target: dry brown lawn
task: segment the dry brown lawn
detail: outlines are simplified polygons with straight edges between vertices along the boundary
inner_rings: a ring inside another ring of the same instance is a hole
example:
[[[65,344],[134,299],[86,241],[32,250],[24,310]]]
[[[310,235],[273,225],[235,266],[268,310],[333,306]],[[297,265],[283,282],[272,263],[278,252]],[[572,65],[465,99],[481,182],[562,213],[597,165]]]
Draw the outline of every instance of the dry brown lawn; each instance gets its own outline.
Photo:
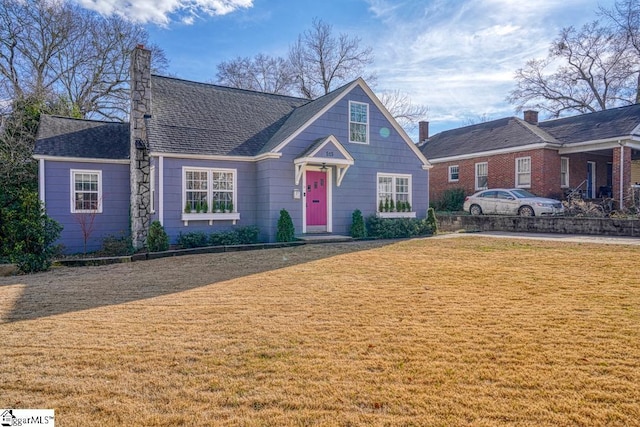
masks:
[[[467,425],[640,426],[640,247],[497,239],[473,236],[451,239],[428,238],[396,242],[367,242],[317,245],[239,253],[200,255],[102,267],[60,268],[46,274],[0,279],[0,408],[55,408],[57,426],[147,425],[338,426],[358,425],[431,426]]]

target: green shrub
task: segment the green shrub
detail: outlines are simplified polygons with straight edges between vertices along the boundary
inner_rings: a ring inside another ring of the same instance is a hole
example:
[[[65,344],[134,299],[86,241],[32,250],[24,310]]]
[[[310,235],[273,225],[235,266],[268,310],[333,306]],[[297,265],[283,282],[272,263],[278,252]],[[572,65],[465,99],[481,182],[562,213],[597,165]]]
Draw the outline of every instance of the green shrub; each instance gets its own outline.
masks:
[[[207,235],[203,232],[194,232],[184,233],[180,232],[178,238],[177,242],[182,248],[186,249],[190,248],[203,247],[208,245],[209,240]]]
[[[58,238],[62,229],[61,225],[46,215],[37,193],[26,190],[19,191],[17,201],[2,208],[0,226],[0,235],[3,239],[0,243],[0,255],[4,254],[11,262],[16,264],[19,270],[25,273],[49,270],[51,261],[57,249],[53,244]]]
[[[290,242],[295,240],[295,229],[290,215],[287,210],[281,208],[279,219],[277,225],[276,242]]]
[[[427,214],[426,222],[428,227],[430,228],[433,234],[437,234],[437,221],[435,213],[435,211],[433,208],[429,208]]]
[[[210,234],[209,239],[209,244],[212,246],[221,246],[236,245],[240,244],[240,240],[237,231],[223,231],[221,232],[217,232]]]
[[[428,235],[432,234],[432,230],[426,220],[411,218],[382,218],[372,215],[367,218],[366,223],[366,228],[368,236],[376,238],[404,238]]]
[[[440,199],[432,201],[430,204],[436,211],[462,211],[465,197],[465,190],[461,188],[456,188],[454,189],[448,189],[443,192]]]
[[[352,222],[350,232],[351,237],[356,238],[362,238],[366,237],[366,229],[364,219],[360,210],[356,209],[352,214]]]
[[[253,244],[258,243],[259,239],[259,228],[256,226],[248,226],[244,227],[236,228],[236,232],[238,235],[238,239],[240,244]]]
[[[120,236],[108,236],[103,239],[102,246],[96,255],[108,257],[123,256],[132,254],[134,251],[132,244],[131,237],[124,234]]]
[[[169,246],[169,238],[166,232],[161,224],[157,219],[151,223],[148,234],[147,239],[147,246],[150,252],[155,252],[164,251],[168,250]]]

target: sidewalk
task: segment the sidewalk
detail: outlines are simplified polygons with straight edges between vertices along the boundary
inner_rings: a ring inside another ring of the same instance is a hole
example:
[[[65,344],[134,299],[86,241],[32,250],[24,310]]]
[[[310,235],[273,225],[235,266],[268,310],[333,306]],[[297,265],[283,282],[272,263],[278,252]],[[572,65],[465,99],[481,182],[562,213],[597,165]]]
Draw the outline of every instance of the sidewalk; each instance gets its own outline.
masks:
[[[504,232],[496,231],[494,232],[453,233],[450,233],[434,236],[436,238],[451,238],[467,236],[478,236],[500,238],[513,238],[522,239],[545,240],[580,243],[611,244],[633,245],[640,246],[640,238],[619,236],[580,235],[545,233],[526,233]]]

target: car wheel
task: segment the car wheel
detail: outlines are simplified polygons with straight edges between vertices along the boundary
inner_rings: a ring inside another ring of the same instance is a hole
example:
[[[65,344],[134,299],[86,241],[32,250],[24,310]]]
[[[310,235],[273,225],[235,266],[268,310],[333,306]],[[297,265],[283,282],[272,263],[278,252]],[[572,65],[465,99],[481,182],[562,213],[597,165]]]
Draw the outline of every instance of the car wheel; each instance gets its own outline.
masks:
[[[473,205],[471,205],[469,211],[471,215],[480,215],[482,214],[482,210],[480,206],[475,204]]]
[[[521,207],[520,208],[518,212],[520,216],[535,216],[535,213],[532,207],[526,205]]]

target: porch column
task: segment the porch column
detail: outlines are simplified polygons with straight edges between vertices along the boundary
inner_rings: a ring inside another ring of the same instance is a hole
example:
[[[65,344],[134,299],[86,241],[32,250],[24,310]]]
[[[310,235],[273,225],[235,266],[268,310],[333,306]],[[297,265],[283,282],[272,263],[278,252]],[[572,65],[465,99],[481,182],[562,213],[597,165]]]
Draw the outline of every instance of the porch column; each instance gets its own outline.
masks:
[[[620,146],[613,149],[612,179],[613,183],[612,188],[612,198],[618,202],[619,209],[624,209],[624,200],[629,194],[631,175],[631,147],[626,146],[625,142],[620,142]]]

